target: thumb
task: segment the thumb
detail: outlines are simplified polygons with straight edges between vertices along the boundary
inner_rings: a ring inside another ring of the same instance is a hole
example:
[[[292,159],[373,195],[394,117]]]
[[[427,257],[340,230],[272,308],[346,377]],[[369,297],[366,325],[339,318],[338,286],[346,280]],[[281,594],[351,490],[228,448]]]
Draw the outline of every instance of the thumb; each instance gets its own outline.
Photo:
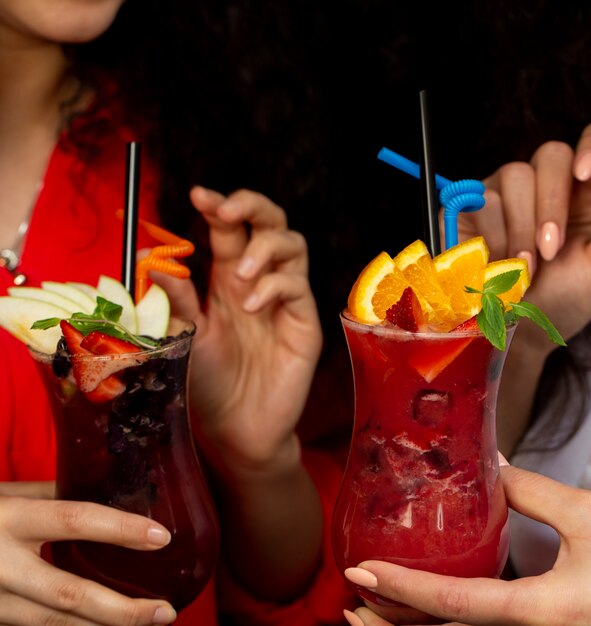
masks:
[[[579,513],[587,508],[590,494],[586,491],[565,485],[547,477],[512,466],[501,467],[501,476],[507,500],[510,507],[528,517],[552,526],[562,536],[582,531],[588,532],[588,521]]]

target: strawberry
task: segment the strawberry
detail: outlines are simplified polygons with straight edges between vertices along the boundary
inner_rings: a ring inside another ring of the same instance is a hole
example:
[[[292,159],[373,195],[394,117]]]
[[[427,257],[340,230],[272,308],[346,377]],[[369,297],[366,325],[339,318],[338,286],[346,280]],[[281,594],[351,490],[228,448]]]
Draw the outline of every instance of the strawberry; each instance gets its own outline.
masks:
[[[81,341],[81,347],[95,354],[103,355],[106,354],[121,354],[141,351],[139,347],[131,343],[99,331],[92,331]]]
[[[450,332],[458,332],[471,331],[480,330],[477,321],[477,316],[475,315],[453,328]]]
[[[411,287],[406,287],[399,300],[388,309],[386,313],[386,319],[400,328],[412,332],[419,332],[424,325],[425,321],[420,303],[416,295]]]
[[[115,374],[122,369],[139,364],[144,361],[146,357],[117,358],[117,355],[138,352],[139,348],[133,344],[104,334],[98,331],[93,331],[86,337],[66,320],[61,320],[60,326],[69,351],[72,356],[72,367],[74,376],[79,388],[91,402],[98,403],[108,402],[122,393],[125,389],[125,385]],[[103,359],[87,359],[88,355],[104,355]],[[113,354],[113,359],[107,356]]]

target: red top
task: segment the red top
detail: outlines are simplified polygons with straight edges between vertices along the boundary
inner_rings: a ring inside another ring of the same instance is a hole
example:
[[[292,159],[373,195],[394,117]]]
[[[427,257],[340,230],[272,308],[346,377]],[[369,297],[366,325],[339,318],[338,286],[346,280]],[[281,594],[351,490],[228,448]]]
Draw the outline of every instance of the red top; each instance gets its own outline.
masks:
[[[24,245],[19,271],[27,275],[27,286],[38,286],[42,280],[75,281],[96,284],[100,274],[120,277],[123,223],[115,215],[116,210],[123,207],[125,183],[125,144],[133,138],[127,130],[114,128],[102,134],[101,156],[87,164],[72,150],[66,135],[61,136],[48,164],[43,187],[36,203]],[[24,345],[0,328],[0,383],[3,387],[0,397],[0,481],[53,480],[55,475],[55,444],[51,412],[44,388],[33,361]],[[327,547],[324,565],[311,589],[293,604],[280,607],[255,601],[236,588],[227,600],[231,613],[238,614],[241,626],[253,625],[312,626],[343,623],[342,608],[352,603]],[[340,468],[329,457],[316,454],[309,457],[308,463],[321,491],[328,521],[340,480]],[[217,626],[214,584],[210,584],[195,602],[181,613],[176,623],[182,626]],[[140,194],[140,216],[152,222],[158,222],[156,211],[157,179],[155,171],[144,158]],[[0,266],[0,295],[6,295],[6,288],[13,284],[11,274]],[[137,246],[144,247],[154,244],[140,227]]]

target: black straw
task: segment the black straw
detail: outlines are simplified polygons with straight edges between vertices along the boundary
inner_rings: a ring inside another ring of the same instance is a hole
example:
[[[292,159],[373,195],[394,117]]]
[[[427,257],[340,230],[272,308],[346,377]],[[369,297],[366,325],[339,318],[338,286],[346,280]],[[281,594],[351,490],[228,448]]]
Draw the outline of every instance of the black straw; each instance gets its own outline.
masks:
[[[135,302],[135,275],[137,244],[138,209],[141,153],[141,144],[136,142],[129,142],[127,146],[126,179],[124,220],[124,234],[122,264],[122,282]]]
[[[435,176],[432,163],[427,92],[423,89],[420,93],[420,100],[422,147],[420,166],[421,196],[426,244],[433,258],[441,252],[441,244],[438,218],[439,206],[435,183]]]

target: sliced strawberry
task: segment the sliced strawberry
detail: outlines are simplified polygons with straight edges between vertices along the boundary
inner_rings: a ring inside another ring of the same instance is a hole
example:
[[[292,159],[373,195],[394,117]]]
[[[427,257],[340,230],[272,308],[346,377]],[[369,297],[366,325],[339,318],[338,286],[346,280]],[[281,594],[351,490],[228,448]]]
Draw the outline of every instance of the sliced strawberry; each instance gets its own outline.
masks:
[[[72,357],[72,370],[79,389],[83,392],[90,401],[97,403],[104,403],[118,396],[125,390],[125,386],[115,374],[128,367],[138,365],[148,358],[144,355],[125,357],[118,356],[124,354],[132,354],[140,350],[135,345],[104,334],[98,331],[92,331],[86,338],[66,320],[62,320],[60,324],[68,349]],[[90,359],[86,357],[98,355],[104,358]],[[88,347],[94,348],[92,352]]]
[[[92,391],[86,392],[85,395],[91,402],[98,404],[105,403],[116,398],[118,396],[126,390],[126,385],[115,375],[111,375],[99,383],[97,387]]]
[[[435,378],[452,362],[459,356],[472,341],[474,337],[468,336],[465,338],[459,338],[453,341],[443,341],[439,344],[432,342],[429,346],[425,346],[425,350],[417,350],[410,359],[413,366],[423,377],[427,382],[431,382]],[[455,327],[449,332],[470,332],[479,330],[475,315]]]
[[[103,355],[106,354],[119,354],[139,352],[140,348],[133,344],[116,337],[111,336],[99,331],[92,331],[81,341],[81,347],[95,354]]]
[[[475,314],[474,316],[465,321],[453,328],[450,332],[461,332],[479,330],[479,327],[477,321],[477,317]]]
[[[88,351],[80,346],[84,338],[81,332],[75,328],[66,320],[60,320],[60,327],[69,351],[72,356],[80,354],[92,354]]]
[[[400,328],[412,332],[419,332],[424,326],[425,321],[424,316],[419,300],[411,287],[406,287],[399,300],[388,309],[386,313],[386,319]]]

